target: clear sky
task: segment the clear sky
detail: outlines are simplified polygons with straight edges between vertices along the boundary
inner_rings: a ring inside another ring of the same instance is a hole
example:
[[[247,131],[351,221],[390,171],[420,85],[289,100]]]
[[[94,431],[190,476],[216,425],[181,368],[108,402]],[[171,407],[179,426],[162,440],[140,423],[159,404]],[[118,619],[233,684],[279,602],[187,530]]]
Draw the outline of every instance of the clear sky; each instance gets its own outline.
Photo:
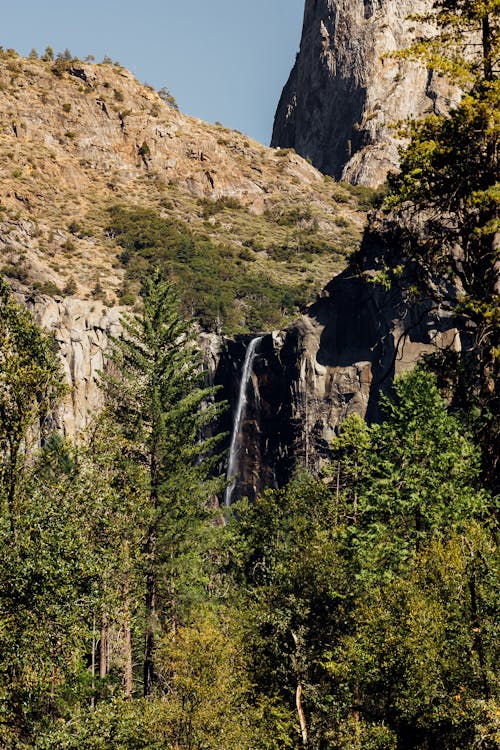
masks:
[[[166,0],[86,0],[82,3],[63,0],[19,0],[3,4],[1,17],[0,44],[6,48],[12,47],[25,56],[33,48],[41,52],[50,44],[56,52],[69,48],[74,55],[82,58],[89,54],[95,55],[98,61],[106,54],[132,71],[138,79],[157,88],[167,86],[176,98],[182,111],[210,122],[219,121],[226,126],[237,129],[265,144],[269,143],[275,109],[298,50],[303,16],[304,0]]]

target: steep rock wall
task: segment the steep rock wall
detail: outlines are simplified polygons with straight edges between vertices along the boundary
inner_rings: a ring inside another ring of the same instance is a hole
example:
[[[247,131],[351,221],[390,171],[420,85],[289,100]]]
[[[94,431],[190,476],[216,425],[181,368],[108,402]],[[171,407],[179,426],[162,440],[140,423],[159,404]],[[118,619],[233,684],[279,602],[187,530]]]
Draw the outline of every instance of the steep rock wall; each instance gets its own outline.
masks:
[[[398,168],[398,141],[393,125],[402,120],[419,117],[426,113],[447,111],[459,99],[459,92],[448,85],[443,79],[428,73],[423,65],[389,58],[391,53],[407,47],[417,37],[430,31],[408,18],[411,14],[420,13],[432,8],[432,0],[306,0],[302,38],[299,53],[277,108],[272,139],[272,146],[292,147],[324,173],[357,184],[376,186],[383,182],[388,172]]]
[[[264,486],[281,486],[289,479],[296,467],[304,467],[317,474],[329,456],[331,442],[345,417],[355,412],[369,421],[378,421],[381,416],[379,406],[380,393],[388,390],[395,376],[413,367],[422,356],[447,349],[458,352],[468,350],[473,344],[458,319],[428,301],[410,306],[400,290],[375,283],[374,278],[386,263],[397,262],[400,243],[404,241],[402,225],[390,217],[373,218],[361,252],[348,269],[331,281],[321,297],[287,330],[264,336],[255,360],[246,415],[241,429],[245,448],[241,451],[240,480],[233,495],[254,497]],[[249,338],[224,343],[216,368],[215,380],[223,386],[222,392],[234,408],[241,368]],[[231,411],[226,418],[225,428],[229,430]]]
[[[69,391],[55,414],[56,425],[66,437],[74,438],[85,429],[103,404],[102,393],[99,387],[99,375],[106,367],[106,355],[111,337],[119,335],[121,329],[119,308],[108,308],[99,302],[91,302],[70,297],[62,298],[40,297],[34,298],[28,297],[24,299],[35,319],[55,340]]]

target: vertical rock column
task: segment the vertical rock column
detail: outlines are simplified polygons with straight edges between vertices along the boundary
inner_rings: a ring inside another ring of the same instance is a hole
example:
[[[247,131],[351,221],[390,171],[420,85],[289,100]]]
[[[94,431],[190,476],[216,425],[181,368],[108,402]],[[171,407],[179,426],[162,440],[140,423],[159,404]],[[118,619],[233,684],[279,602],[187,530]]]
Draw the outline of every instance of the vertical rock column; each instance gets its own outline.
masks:
[[[292,147],[324,173],[358,184],[377,186],[384,181],[388,172],[398,167],[398,142],[393,125],[399,121],[433,112],[444,112],[459,99],[459,92],[448,85],[443,79],[429,74],[423,65],[391,58],[391,53],[409,46],[414,39],[431,30],[410,19],[410,15],[427,11],[432,7],[433,0],[306,0],[302,38],[298,56],[277,108],[271,145],[278,147]]]

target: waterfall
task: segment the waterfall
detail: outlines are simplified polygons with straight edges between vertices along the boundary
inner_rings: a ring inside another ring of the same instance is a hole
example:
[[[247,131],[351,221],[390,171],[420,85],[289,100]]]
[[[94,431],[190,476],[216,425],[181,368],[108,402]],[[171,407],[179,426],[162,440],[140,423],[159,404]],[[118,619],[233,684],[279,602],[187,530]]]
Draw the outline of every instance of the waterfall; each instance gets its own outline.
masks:
[[[242,372],[239,392],[236,412],[234,420],[229,453],[228,466],[226,479],[231,482],[226,488],[225,493],[225,505],[230,507],[232,495],[236,485],[237,480],[238,460],[242,442],[241,437],[241,429],[246,410],[248,383],[252,373],[253,365],[258,345],[263,337],[257,337],[252,339],[247,348]]]

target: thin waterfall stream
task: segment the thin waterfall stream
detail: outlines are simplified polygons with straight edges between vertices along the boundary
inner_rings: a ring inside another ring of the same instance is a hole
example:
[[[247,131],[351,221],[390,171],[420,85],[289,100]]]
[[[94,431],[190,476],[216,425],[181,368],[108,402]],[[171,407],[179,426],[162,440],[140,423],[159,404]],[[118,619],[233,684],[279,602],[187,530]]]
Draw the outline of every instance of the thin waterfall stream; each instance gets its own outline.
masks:
[[[263,337],[257,337],[251,340],[247,348],[242,372],[237,405],[231,438],[228,462],[228,466],[226,478],[231,483],[227,485],[225,492],[225,505],[229,507],[231,503],[232,496],[238,479],[238,461],[242,443],[241,430],[246,411],[248,386],[252,373],[254,360],[257,353],[257,348]]]

